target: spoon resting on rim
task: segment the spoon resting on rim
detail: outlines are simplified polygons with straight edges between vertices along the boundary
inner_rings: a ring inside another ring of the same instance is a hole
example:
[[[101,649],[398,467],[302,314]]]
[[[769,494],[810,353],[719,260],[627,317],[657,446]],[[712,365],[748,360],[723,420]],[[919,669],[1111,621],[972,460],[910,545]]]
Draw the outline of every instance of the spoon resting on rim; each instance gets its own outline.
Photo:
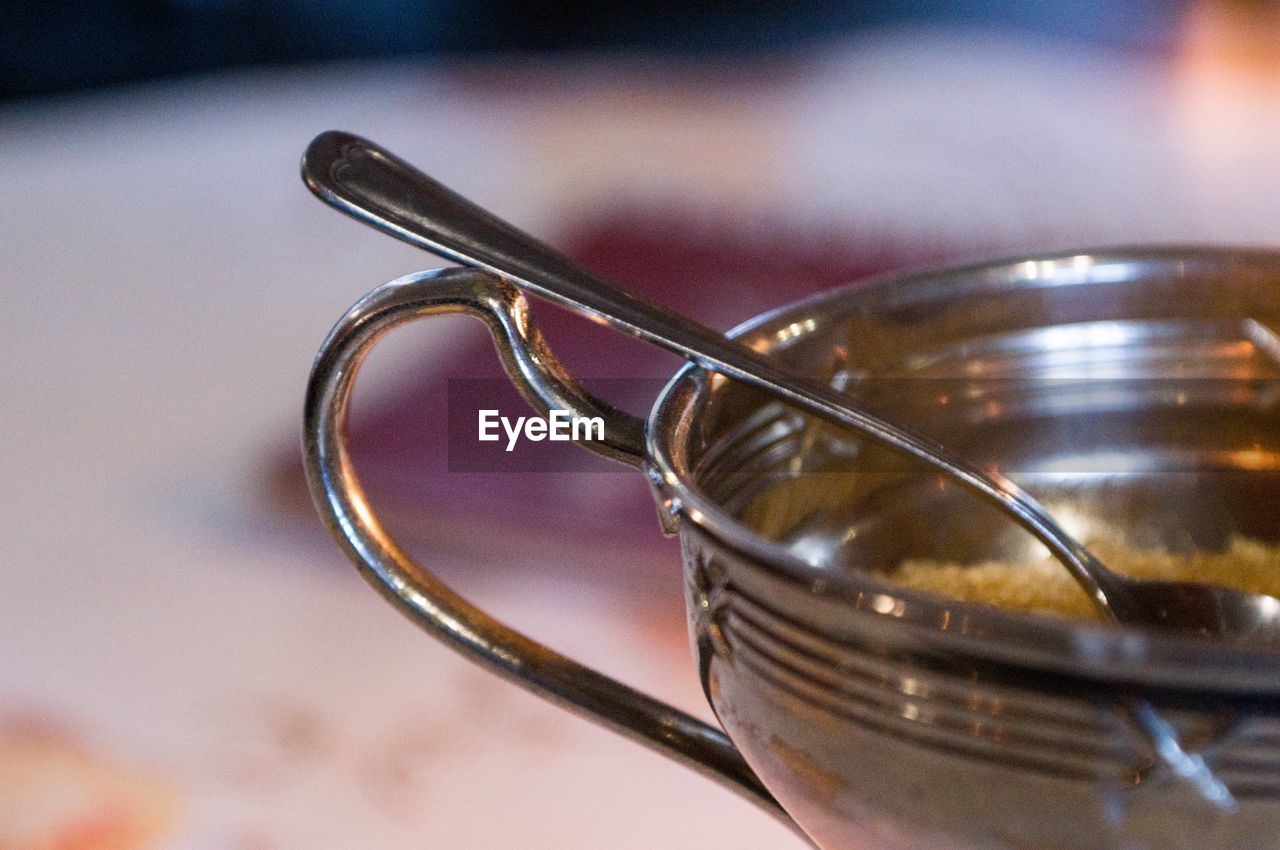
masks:
[[[449,260],[491,272],[532,293],[684,357],[703,368],[750,384],[835,425],[861,432],[927,464],[1001,509],[1043,543],[1085,590],[1098,608],[1120,623],[1229,638],[1280,642],[1280,599],[1198,582],[1135,580],[1110,571],[1078,541],[1071,537],[1031,495],[996,471],[983,471],[936,442],[851,405],[853,400],[826,385],[787,373],[746,346],[607,280],[457,194],[373,143],[345,132],[329,131],[314,138],[301,162],[304,182],[320,199],[364,223]]]

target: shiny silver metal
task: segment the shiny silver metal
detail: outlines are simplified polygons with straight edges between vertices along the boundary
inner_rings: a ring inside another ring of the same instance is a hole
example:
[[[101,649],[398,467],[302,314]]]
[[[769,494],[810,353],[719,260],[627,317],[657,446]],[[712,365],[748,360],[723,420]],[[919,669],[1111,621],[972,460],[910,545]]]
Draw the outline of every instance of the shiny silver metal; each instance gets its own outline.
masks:
[[[702,367],[750,383],[808,412],[869,435],[900,452],[932,466],[998,506],[1040,540],[1063,563],[1100,608],[1119,621],[1204,634],[1219,634],[1254,640],[1280,640],[1280,599],[1225,587],[1188,582],[1134,580],[1109,570],[1071,535],[1033,497],[995,468],[982,469],[936,440],[917,434],[854,403],[850,395],[785,371],[719,333],[612,283],[455,193],[388,152],[357,136],[332,130],[317,137],[308,148],[302,164],[303,181],[320,198],[358,220],[447,259],[495,273],[535,293],[682,356]]]
[[[776,813],[784,810],[823,848],[1280,848],[1280,653],[1273,648],[1053,617],[1020,615],[910,591],[885,575],[907,557],[968,561],[1030,557],[1034,540],[948,479],[894,462],[877,444],[798,413],[764,392],[690,364],[666,386],[644,427],[583,392],[542,345],[518,290],[479,271],[416,274],[374,291],[343,318],[321,347],[307,392],[305,450],[311,491],[335,536],[373,584],[424,628],[509,678],[703,770]],[[882,280],[833,291],[761,317],[731,334],[779,368],[839,388],[855,384],[897,420],[1024,477],[1032,491],[1081,528],[1100,522],[1130,530],[1136,544],[1213,549],[1236,535],[1280,541],[1280,342],[1280,254],[1242,251],[1133,249],[1035,258]],[[606,417],[613,456],[645,469],[668,527],[682,538],[692,641],[705,691],[729,737],[514,633],[461,600],[386,536],[360,488],[344,444],[347,403],[362,356],[380,335],[401,321],[460,311],[486,320],[512,377],[534,404]],[[1196,766],[1210,767],[1232,803],[1206,798]]]
[[[347,449],[347,412],[354,381],[364,356],[383,334],[402,323],[432,316],[458,314],[476,317],[488,326],[509,375],[526,399],[545,415],[549,409],[573,409],[605,418],[605,439],[588,444],[604,456],[638,467],[644,462],[643,424],[585,392],[552,356],[529,318],[527,303],[513,286],[482,273],[459,268],[413,274],[375,289],[353,306],[327,337],[314,364],[305,405],[304,453],[311,492],[333,535],[374,587],[427,631],[502,676],[662,752],[731,788],[792,824],[721,731],[562,656],[494,620],[449,589],[399,547],[378,522],[357,479]]]

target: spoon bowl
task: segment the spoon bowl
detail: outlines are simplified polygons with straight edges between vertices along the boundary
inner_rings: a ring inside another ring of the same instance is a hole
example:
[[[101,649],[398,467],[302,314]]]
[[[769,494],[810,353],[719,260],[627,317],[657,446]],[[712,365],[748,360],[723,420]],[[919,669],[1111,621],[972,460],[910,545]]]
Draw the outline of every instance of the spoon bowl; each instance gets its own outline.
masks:
[[[1162,581],[1126,579],[1130,596],[1140,601],[1133,609],[1118,615],[1122,622],[1207,636],[1220,636],[1251,643],[1280,644],[1280,600],[1268,595],[1215,585],[1186,581]]]

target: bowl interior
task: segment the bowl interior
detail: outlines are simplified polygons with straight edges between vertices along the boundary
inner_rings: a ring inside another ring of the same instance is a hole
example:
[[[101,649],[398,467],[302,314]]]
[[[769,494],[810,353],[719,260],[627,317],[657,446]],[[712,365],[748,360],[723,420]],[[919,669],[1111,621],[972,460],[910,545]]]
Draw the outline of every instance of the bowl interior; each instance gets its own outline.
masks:
[[[1113,529],[1138,548],[1221,551],[1237,535],[1274,542],[1280,533],[1280,254],[1201,249],[1093,252],[969,268],[850,286],[768,316],[740,332],[753,346],[769,351],[789,368],[846,389],[866,405],[1016,479],[1081,538],[1100,528]],[[692,399],[697,411],[672,447],[702,493],[748,528],[822,571],[884,573],[910,558],[963,562],[1038,559],[1044,550],[1000,513],[929,470],[866,440],[790,411],[750,388],[715,377]]]

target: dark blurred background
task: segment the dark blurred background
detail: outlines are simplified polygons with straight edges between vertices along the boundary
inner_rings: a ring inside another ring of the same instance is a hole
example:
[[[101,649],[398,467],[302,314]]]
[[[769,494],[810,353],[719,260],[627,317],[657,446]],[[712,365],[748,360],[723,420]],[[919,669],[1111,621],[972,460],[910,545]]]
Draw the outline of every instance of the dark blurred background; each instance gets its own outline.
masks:
[[[619,0],[607,3],[536,0],[420,0],[416,3],[385,0],[96,0],[79,3],[56,3],[45,0],[0,0],[0,98],[12,99],[247,65],[274,65],[409,55],[559,51],[604,48],[684,54],[763,52],[800,49],[803,45],[866,30],[928,26],[995,28],[1132,50],[1163,50],[1173,41],[1185,0],[1143,0],[1127,3],[1057,0],[1029,3],[1006,0],[909,0],[797,0],[787,3],[747,0]]]

